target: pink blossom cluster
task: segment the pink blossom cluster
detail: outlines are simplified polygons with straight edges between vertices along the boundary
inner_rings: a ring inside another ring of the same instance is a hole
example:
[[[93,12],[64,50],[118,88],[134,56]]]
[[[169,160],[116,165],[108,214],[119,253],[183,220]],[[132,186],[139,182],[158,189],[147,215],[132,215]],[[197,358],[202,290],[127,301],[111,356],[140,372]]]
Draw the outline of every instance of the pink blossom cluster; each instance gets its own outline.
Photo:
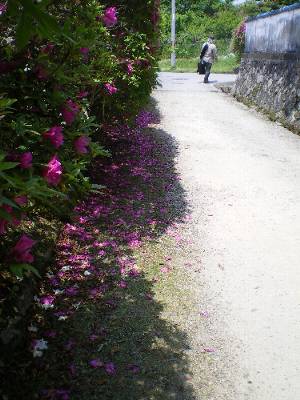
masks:
[[[54,155],[45,167],[43,171],[43,176],[49,185],[57,186],[60,182],[62,178],[63,168],[62,170],[62,165],[57,155]]]
[[[80,111],[80,106],[72,100],[70,99],[68,99],[62,110],[62,115],[64,120],[67,125],[72,125],[75,120],[77,115]]]
[[[6,12],[7,8],[7,4],[5,3],[0,3],[0,16]]]
[[[105,83],[104,86],[105,89],[108,94],[111,95],[115,94],[118,90],[114,84],[112,83]]]
[[[157,123],[157,118],[153,113],[146,111],[141,111],[139,115],[136,118],[136,123],[139,128],[145,128],[149,126],[150,124],[154,124]]]
[[[64,141],[64,137],[62,133],[63,128],[60,126],[55,126],[51,128],[46,132],[43,134],[44,138],[49,140],[55,149],[57,149],[62,145]]]
[[[16,244],[12,249],[11,254],[12,259],[19,263],[31,263],[34,261],[34,257],[31,253],[32,247],[37,243],[28,236],[24,234],[23,234]]]
[[[32,167],[32,163],[33,157],[31,152],[23,152],[19,157],[19,162],[20,168],[24,169],[28,169]]]
[[[89,151],[88,147],[90,143],[90,138],[86,136],[81,136],[77,138],[74,143],[74,146],[78,154],[87,154]]]
[[[116,7],[110,7],[106,9],[104,14],[102,18],[103,24],[107,27],[111,27],[117,24],[118,20],[117,15],[117,11]]]
[[[246,23],[244,22],[242,22],[235,31],[235,36],[236,36],[241,39],[242,38],[244,37],[246,30]]]

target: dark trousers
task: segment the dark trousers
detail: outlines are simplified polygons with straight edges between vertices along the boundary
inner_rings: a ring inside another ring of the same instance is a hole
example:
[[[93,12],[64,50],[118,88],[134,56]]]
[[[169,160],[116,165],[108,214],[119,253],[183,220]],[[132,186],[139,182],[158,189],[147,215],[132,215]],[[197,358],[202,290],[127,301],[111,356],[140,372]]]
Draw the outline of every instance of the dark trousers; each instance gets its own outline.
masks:
[[[208,79],[211,71],[212,63],[204,62],[205,71],[204,82],[204,83],[208,83]]]

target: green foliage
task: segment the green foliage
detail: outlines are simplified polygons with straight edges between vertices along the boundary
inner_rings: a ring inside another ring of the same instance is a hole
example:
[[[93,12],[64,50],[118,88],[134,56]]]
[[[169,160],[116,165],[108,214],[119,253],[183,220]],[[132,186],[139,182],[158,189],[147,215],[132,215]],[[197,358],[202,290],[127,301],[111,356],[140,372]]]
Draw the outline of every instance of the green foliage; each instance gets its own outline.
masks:
[[[216,39],[216,43],[220,54],[229,54],[231,44],[231,50],[235,51],[238,59],[240,59],[244,44],[243,39],[234,34],[244,19],[248,16],[252,16],[288,5],[293,4],[294,0],[262,0],[260,1],[250,0],[239,6],[233,6],[231,0],[222,1],[223,0],[183,0],[177,2],[177,37],[176,48],[177,56],[181,58],[195,57],[199,56],[202,45],[209,35],[213,34]],[[171,52],[170,39],[170,9],[171,1],[167,0],[162,0],[161,5],[162,12],[161,25],[161,42],[162,46],[161,57],[163,59],[169,58]]]
[[[144,2],[119,0],[117,10],[117,23],[107,27],[102,18],[106,9],[115,5],[110,1],[86,0],[63,1],[47,0],[38,1],[28,0],[8,0],[7,7],[0,15],[0,233],[0,258],[7,260],[7,241],[15,240],[15,232],[19,230],[17,220],[23,220],[25,210],[29,220],[31,214],[37,212],[42,216],[64,218],[69,215],[76,202],[90,190],[100,190],[91,182],[87,172],[93,157],[109,157],[110,153],[105,147],[105,127],[117,123],[129,123],[147,101],[150,93],[156,82],[156,61],[157,27],[154,18],[157,4],[156,0],[148,0]],[[56,158],[60,164],[60,175],[57,181],[50,181],[46,176],[50,161]],[[49,130],[59,128],[64,139],[56,143],[49,139]],[[24,267],[25,263],[10,268],[18,277],[25,271],[35,271],[30,268]],[[79,150],[77,140],[84,138],[87,147]],[[107,83],[116,88],[116,93],[110,94],[106,88]],[[17,199],[21,196],[26,199],[26,204],[18,204]],[[28,158],[23,166],[22,157],[32,155],[32,164]],[[74,114],[69,122],[66,113]]]
[[[168,71],[185,72],[195,72],[197,68],[197,64],[199,60],[199,57],[192,58],[177,58],[175,70],[170,66],[170,59],[160,60],[159,65],[161,71],[170,72]],[[214,63],[212,71],[215,73],[233,73],[234,69],[238,67],[239,63],[237,61],[235,56],[232,54],[230,55],[219,56],[217,61],[218,62]]]
[[[269,12],[267,11],[275,10],[288,5],[294,4],[296,2],[293,0],[262,0],[260,1],[250,0],[239,6],[238,10],[243,17],[252,16],[254,16],[264,12]]]
[[[207,0],[202,2],[192,1],[180,3],[177,14],[177,39],[176,48],[178,57],[195,57],[199,56],[202,45],[207,39],[208,36],[212,34],[215,36],[218,48],[221,53],[225,53],[228,49],[233,29],[240,23],[241,18],[236,8],[232,6],[231,1],[224,2],[220,0],[215,0],[211,1]],[[168,58],[171,52],[170,45],[170,14],[166,3],[162,2],[162,9],[161,37],[162,49],[162,58]]]

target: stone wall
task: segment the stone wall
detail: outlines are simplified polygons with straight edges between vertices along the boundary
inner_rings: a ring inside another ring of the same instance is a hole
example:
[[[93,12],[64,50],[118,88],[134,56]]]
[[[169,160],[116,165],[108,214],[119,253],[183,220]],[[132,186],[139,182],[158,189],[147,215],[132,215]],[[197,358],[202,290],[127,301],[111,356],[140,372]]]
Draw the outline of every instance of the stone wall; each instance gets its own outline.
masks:
[[[232,90],[233,95],[239,100],[252,105],[269,114],[272,118],[280,121],[286,126],[300,133],[300,3],[273,12],[262,14],[254,18],[249,19],[246,23],[246,44],[245,53],[242,60],[237,80]]]
[[[278,120],[288,127],[300,133],[300,56],[289,54],[274,54],[246,53],[243,58],[237,80],[232,90],[233,95],[239,100],[245,103],[257,106],[261,110],[267,113],[273,119]]]

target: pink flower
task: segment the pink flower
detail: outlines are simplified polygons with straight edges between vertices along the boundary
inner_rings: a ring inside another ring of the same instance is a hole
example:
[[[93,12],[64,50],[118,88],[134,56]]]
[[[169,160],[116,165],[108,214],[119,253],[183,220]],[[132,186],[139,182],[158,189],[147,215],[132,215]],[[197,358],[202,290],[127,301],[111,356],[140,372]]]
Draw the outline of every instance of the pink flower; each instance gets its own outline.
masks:
[[[128,287],[128,285],[126,281],[120,280],[122,281],[120,281],[118,286],[121,288],[125,288],[124,289]]]
[[[209,314],[208,311],[200,311],[200,315],[207,318],[208,316],[209,318]]]
[[[87,97],[89,93],[88,91],[80,91],[77,95],[76,97],[80,100]]]
[[[79,289],[77,287],[73,286],[72,286],[68,288],[67,287],[65,291],[66,295],[71,296],[76,296],[78,293]]]
[[[7,5],[4,3],[0,3],[0,16],[5,13],[7,9]]]
[[[21,207],[26,205],[28,203],[28,199],[26,195],[20,195],[16,197],[15,197],[14,201],[20,206],[21,206]]]
[[[213,348],[203,348],[201,352],[204,353],[213,353],[217,351]]]
[[[69,99],[66,103],[63,109],[62,110],[63,119],[64,119],[67,125],[71,125],[74,121],[76,117],[80,110],[80,108],[78,104]]]
[[[54,305],[53,304],[55,300],[55,297],[50,295],[46,295],[48,296],[42,296],[44,297],[40,298],[40,304],[48,306]]]
[[[99,368],[104,366],[104,363],[102,362],[98,359],[93,359],[95,360],[91,360],[89,363],[89,365],[93,368]]]
[[[111,375],[115,375],[116,373],[116,369],[115,365],[111,362],[107,363],[106,363],[104,367],[106,372],[107,372],[107,374]]]
[[[128,370],[135,374],[136,374],[140,372],[140,367],[137,365],[133,364],[129,364],[127,367]]]
[[[99,336],[94,334],[93,334],[89,336],[89,338],[91,341],[95,341],[98,340]]]
[[[20,163],[20,168],[24,169],[28,169],[32,167],[32,153],[30,152],[26,152],[22,154],[19,159]]]
[[[88,147],[90,142],[90,138],[86,136],[81,136],[75,140],[74,145],[75,148],[78,154],[84,154],[88,153]]]
[[[110,7],[106,9],[104,14],[102,18],[103,23],[106,27],[110,27],[114,26],[117,22],[118,20],[117,16],[116,7]]]
[[[118,90],[114,85],[115,84],[105,83],[104,86],[107,92],[111,95],[115,94]]]
[[[32,263],[34,260],[34,258],[30,252],[32,248],[36,242],[26,235],[24,233],[19,240],[13,248],[11,254],[15,260],[15,261],[25,263]]]
[[[8,221],[4,220],[5,219],[0,219],[0,235],[4,235],[6,233],[6,229],[8,224]]]
[[[62,172],[63,172],[61,163],[58,158],[55,154],[44,169],[43,174],[44,179],[48,182],[48,184],[56,186],[60,183],[62,176]]]
[[[90,48],[85,47],[81,47],[80,49],[80,53],[84,55],[88,55],[90,50],[88,49]]]
[[[47,43],[47,44],[41,47],[41,52],[45,54],[47,54],[51,53],[55,46],[53,43]]]
[[[128,63],[127,66],[127,73],[128,75],[132,75],[133,71],[133,67],[132,63]]]
[[[43,134],[43,136],[45,139],[49,139],[53,146],[57,149],[62,145],[64,141],[64,137],[62,133],[63,128],[60,126],[55,126],[51,128],[48,131]]]
[[[89,48],[85,47],[81,47],[80,49],[80,53],[82,54],[84,62],[87,62],[88,60],[89,50],[90,52]]]

